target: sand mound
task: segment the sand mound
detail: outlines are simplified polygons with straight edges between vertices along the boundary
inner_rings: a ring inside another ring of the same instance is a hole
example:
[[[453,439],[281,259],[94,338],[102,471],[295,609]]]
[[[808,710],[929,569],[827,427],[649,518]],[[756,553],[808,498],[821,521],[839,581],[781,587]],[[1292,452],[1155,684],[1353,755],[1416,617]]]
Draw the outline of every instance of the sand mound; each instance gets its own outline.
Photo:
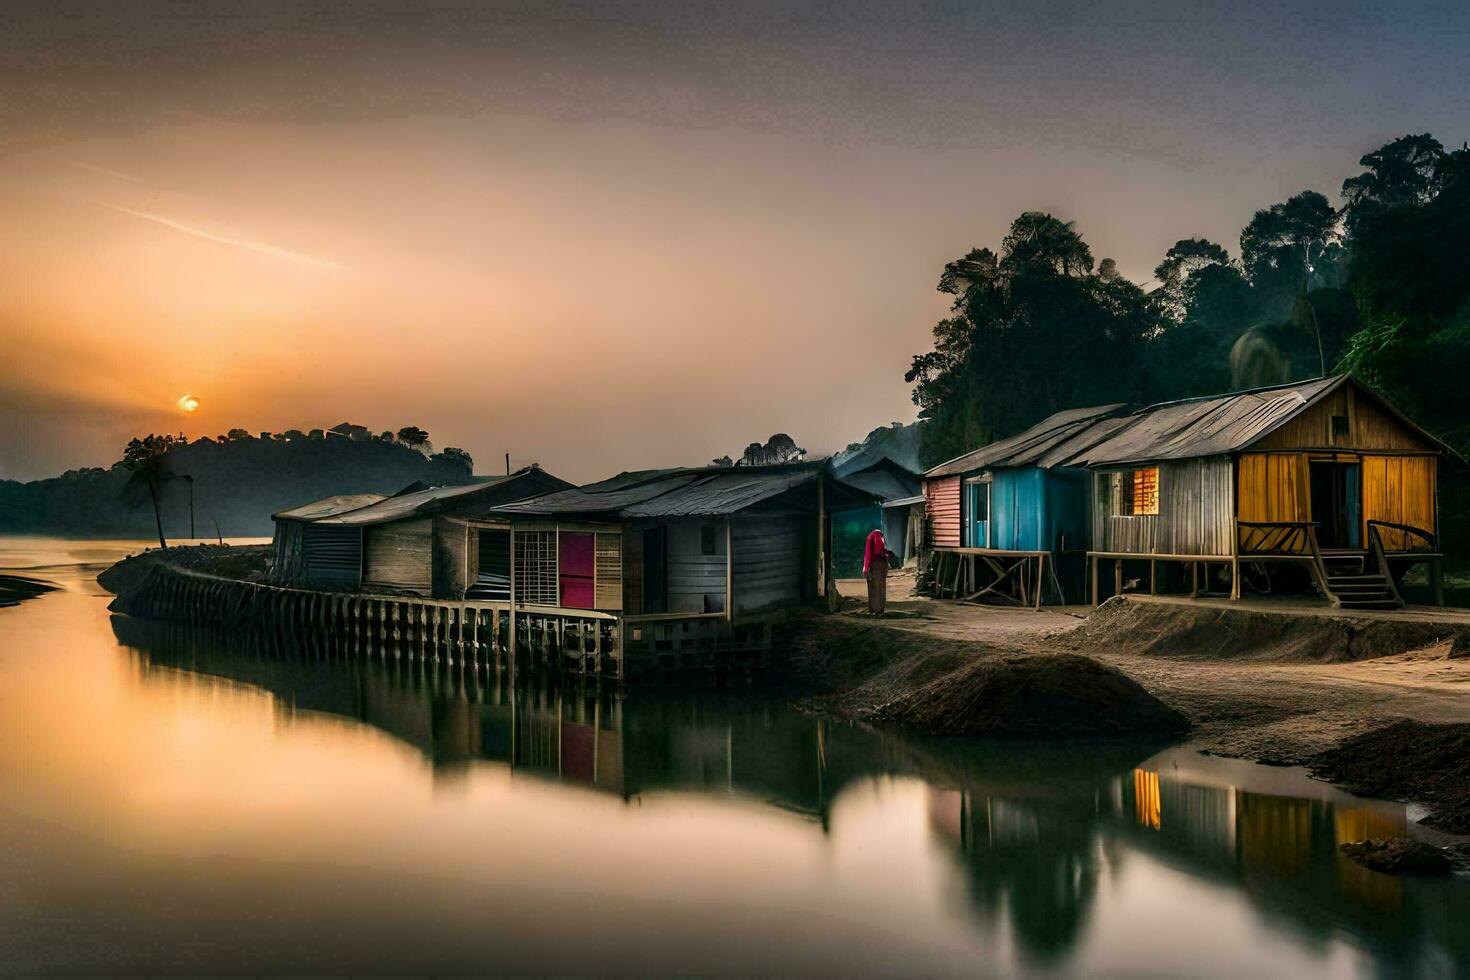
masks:
[[[1470,833],[1470,724],[1428,725],[1407,720],[1351,738],[1310,760],[1313,774],[1341,785],[1359,795],[1393,799],[1415,799],[1427,803],[1434,812],[1421,822],[1452,833]]]
[[[1020,738],[1064,738],[1175,734],[1189,729],[1189,721],[1122,673],[1083,656],[1067,654],[1010,656],[973,662],[896,698],[866,713],[872,720],[904,725],[935,734]]]
[[[1451,640],[1457,651],[1470,646],[1470,627],[1438,623],[1329,616],[1303,615],[1113,598],[1097,610],[1079,627],[1065,635],[1065,641],[1082,650],[1101,647],[1136,653],[1183,658],[1335,662],[1390,656]]]

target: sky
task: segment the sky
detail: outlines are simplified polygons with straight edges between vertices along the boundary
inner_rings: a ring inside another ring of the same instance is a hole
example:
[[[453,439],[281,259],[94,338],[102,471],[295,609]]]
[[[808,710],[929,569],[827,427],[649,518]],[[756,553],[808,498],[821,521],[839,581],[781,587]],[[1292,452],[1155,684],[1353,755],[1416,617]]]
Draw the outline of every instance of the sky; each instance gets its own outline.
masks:
[[[1360,155],[1405,132],[1430,132],[1455,147],[1470,135],[1470,6],[1463,3],[684,3],[135,2],[0,4],[0,478],[31,479],[114,461],[133,434],[311,429],[349,420],[380,430],[418,424],[441,446],[469,449],[483,474],[534,461],[575,482],[640,467],[699,464],[782,430],[817,455],[916,414],[902,374],[947,306],[934,288],[945,261],[999,240],[1017,213],[1042,209],[1074,222],[1096,254],[1142,284],[1173,241],[1203,235],[1233,249],[1252,212],[1309,187],[1335,196]]]

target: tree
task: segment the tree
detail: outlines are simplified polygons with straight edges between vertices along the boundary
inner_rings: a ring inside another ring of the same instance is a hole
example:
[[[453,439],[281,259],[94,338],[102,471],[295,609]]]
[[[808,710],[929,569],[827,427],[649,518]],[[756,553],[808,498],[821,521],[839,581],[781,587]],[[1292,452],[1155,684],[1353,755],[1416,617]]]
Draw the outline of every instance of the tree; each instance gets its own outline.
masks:
[[[771,436],[766,443],[753,442],[746,447],[738,464],[747,466],[758,465],[774,465],[798,461],[805,456],[806,450],[799,448],[788,434],[778,433]],[[715,465],[721,465],[718,460]]]
[[[1184,320],[1188,306],[1188,290],[1190,282],[1196,274],[1212,266],[1230,266],[1230,256],[1224,247],[1202,238],[1178,240],[1167,252],[1164,259],[1153,272],[1161,287],[1153,294],[1165,313],[1177,322]]]
[[[431,448],[428,432],[418,426],[406,426],[398,430],[397,438],[400,443],[416,450],[422,450]]]
[[[729,455],[725,455],[711,460],[711,465],[720,468],[726,468],[733,467],[734,463]]]
[[[248,431],[242,428],[233,428],[228,431],[227,437],[221,437],[221,441],[227,440],[233,442],[239,442],[248,441],[253,438]]]
[[[953,298],[950,314],[933,327],[934,349],[913,357],[905,379],[914,386],[913,395],[923,421],[922,456],[931,459],[947,458],[1011,434],[1062,408],[1140,399],[1149,386],[1145,352],[1159,331],[1159,317],[1140,288],[1117,273],[1115,263],[1094,274],[1092,252],[1073,225],[1041,212],[1025,212],[1013,222],[999,253],[979,247],[943,267],[937,289]]]
[[[151,500],[161,549],[167,548],[161,521],[160,499],[162,484],[172,477],[165,457],[175,441],[173,436],[150,434],[141,439],[133,438],[125,447],[122,463],[131,473],[123,491],[125,499],[138,499],[145,491]]]
[[[1266,209],[1258,210],[1242,232],[1240,242],[1242,262],[1252,286],[1266,300],[1269,315],[1282,316],[1295,302],[1297,297],[1313,289],[1337,284],[1339,267],[1342,261],[1342,225],[1339,214],[1322,194],[1309,190]]]
[[[1367,168],[1365,172],[1345,180],[1341,190],[1350,226],[1364,215],[1380,208],[1405,205],[1416,206],[1426,204],[1434,198],[1442,185],[1447,157],[1440,142],[1426,133],[1401,137],[1360,158],[1359,165]]]
[[[445,447],[440,455],[463,466],[467,472],[472,473],[474,464],[471,454],[463,449],[455,447]]]

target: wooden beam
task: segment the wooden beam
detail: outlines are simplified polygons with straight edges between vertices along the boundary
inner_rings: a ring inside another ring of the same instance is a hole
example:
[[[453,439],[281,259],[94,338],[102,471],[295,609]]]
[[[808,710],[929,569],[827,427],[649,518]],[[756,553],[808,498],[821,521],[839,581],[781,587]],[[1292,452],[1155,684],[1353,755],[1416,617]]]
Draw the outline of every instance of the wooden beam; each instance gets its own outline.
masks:
[[[1090,595],[1091,601],[1091,605],[1095,607],[1098,605],[1099,583],[1098,578],[1098,568],[1100,560],[1097,556],[1089,556],[1091,590]]]

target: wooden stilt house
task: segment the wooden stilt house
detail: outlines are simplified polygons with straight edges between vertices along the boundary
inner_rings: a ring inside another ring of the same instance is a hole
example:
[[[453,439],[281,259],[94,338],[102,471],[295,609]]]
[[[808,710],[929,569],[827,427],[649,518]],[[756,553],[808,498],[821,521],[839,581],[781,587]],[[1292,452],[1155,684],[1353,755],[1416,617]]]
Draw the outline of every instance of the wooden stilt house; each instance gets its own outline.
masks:
[[[1407,565],[1426,562],[1434,601],[1440,601],[1437,489],[1439,459],[1454,452],[1362,383],[1344,375],[1288,385],[1151,406],[1124,418],[1112,434],[1071,455],[1068,464],[1091,470],[1092,540],[1090,552],[1092,601],[1125,590],[1130,582],[1150,591],[1222,592],[1238,599],[1244,590],[1264,593],[1313,589],[1338,606],[1392,608],[1403,604],[1397,583]],[[1111,565],[1111,582],[1099,578],[1099,565]]]
[[[754,635],[765,629],[765,612],[825,594],[831,542],[825,532],[830,515],[878,505],[877,496],[836,478],[824,461],[776,466],[654,470],[624,473],[608,480],[496,508],[493,519],[477,526],[481,581],[490,562],[503,590],[490,598],[511,598],[514,612],[556,615],[565,609],[585,609],[617,619],[623,627],[626,651],[676,652],[730,638],[760,642]]]
[[[344,591],[363,591],[386,595],[408,595],[461,600],[474,585],[469,550],[473,526],[496,506],[573,486],[534,465],[503,477],[492,477],[472,484],[418,489],[411,487],[393,496],[345,494],[276,514],[276,564],[272,575],[276,584]]]
[[[1007,600],[1031,605],[1082,600],[1085,555],[1089,541],[1089,473],[1068,463],[1075,453],[1106,437],[1121,424],[1116,417],[1122,404],[1061,411],[1015,436],[988,445],[934,467],[924,474],[929,543],[937,591],[942,596]]]

